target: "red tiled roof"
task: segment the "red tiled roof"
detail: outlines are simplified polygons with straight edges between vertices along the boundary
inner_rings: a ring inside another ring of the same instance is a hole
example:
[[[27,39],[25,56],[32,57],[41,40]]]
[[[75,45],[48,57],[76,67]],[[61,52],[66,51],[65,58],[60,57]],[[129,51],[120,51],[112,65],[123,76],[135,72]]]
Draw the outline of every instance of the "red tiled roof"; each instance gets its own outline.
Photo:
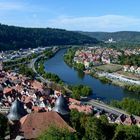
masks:
[[[92,107],[88,105],[85,106],[83,105],[80,106],[75,104],[73,104],[69,105],[70,110],[71,109],[75,109],[79,111],[79,112],[83,112],[87,113],[87,114],[92,112]]]
[[[12,80],[12,81],[17,79],[19,77],[10,75],[7,77]]]
[[[43,108],[36,106],[32,106],[32,111],[34,112],[38,112]]]
[[[27,115],[22,118],[21,117],[20,123],[21,121],[21,132],[23,132],[23,136],[27,139],[36,138],[44,131],[48,129],[51,125],[54,125],[61,128],[66,128],[71,132],[75,132],[75,130],[68,125],[59,115],[58,113],[54,112],[44,112],[42,113],[32,113]]]
[[[4,94],[9,93],[12,91],[12,88],[10,88],[6,87],[6,89],[5,87],[3,92]]]
[[[69,101],[70,103],[74,103],[80,105],[80,101],[77,100],[72,98],[69,98]]]
[[[43,90],[43,86],[42,83],[39,82],[35,80],[32,82],[33,89]]]
[[[12,88],[18,91],[19,92],[20,92],[24,89],[19,85],[15,85],[17,86],[13,86]]]

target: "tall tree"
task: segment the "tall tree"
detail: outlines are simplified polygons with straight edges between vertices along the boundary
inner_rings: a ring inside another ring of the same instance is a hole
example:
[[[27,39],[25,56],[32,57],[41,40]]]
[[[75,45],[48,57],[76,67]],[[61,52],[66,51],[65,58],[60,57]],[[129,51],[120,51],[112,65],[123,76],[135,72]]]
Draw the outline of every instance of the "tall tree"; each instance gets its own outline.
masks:
[[[140,128],[139,128],[136,126],[130,126],[118,125],[116,129],[115,134],[113,138],[113,140],[140,140]]]
[[[3,140],[5,136],[6,130],[7,132],[8,125],[8,121],[6,117],[1,114],[0,115],[0,140]]]
[[[48,130],[41,135],[38,139],[39,140],[78,140],[78,139],[77,135],[70,132],[66,129],[62,128],[58,128],[54,126],[50,126],[52,127],[48,128]]]

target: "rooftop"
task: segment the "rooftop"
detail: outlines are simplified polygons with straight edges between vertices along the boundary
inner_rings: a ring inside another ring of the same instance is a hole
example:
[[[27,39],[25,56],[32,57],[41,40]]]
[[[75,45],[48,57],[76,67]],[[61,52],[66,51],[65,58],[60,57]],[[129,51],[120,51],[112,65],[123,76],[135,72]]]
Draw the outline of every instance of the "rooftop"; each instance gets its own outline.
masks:
[[[75,130],[68,125],[60,116],[58,113],[54,112],[44,112],[42,113],[32,113],[27,115],[20,119],[21,125],[21,132],[23,132],[23,136],[27,139],[36,138],[44,131],[48,129],[49,127],[54,125],[60,128],[66,128],[71,132],[75,132]]]

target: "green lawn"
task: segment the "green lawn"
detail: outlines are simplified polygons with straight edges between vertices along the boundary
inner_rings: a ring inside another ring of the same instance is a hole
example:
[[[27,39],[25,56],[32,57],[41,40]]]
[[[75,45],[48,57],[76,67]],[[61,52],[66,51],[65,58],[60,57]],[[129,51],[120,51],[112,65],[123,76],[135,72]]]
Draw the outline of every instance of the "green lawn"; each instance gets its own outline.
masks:
[[[121,65],[113,64],[104,64],[106,65],[97,66],[93,68],[100,71],[111,72],[115,72],[121,70],[123,67]]]

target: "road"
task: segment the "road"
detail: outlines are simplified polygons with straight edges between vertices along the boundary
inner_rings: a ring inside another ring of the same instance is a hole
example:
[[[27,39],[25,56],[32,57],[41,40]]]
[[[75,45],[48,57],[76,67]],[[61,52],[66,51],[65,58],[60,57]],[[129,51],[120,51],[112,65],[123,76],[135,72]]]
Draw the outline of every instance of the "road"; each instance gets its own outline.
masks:
[[[119,116],[119,115],[124,114],[127,116],[129,116],[129,114],[123,110],[109,106],[109,105],[99,102],[96,100],[92,99],[87,102],[83,102],[91,105],[94,105],[92,106],[96,107],[100,109],[102,109],[108,112],[115,114]],[[38,76],[41,81],[46,83],[49,84],[54,84],[48,80],[43,78],[41,75],[37,74],[37,70],[36,72],[35,67],[34,65],[37,60],[44,55],[41,55],[36,58],[34,60],[33,58],[30,64],[30,68],[34,69],[33,70]],[[140,120],[140,117],[139,116],[135,116],[136,119],[139,120]],[[68,90],[66,87],[64,88]]]
[[[107,112],[109,112],[115,114],[119,116],[119,115],[124,114],[127,116],[131,115],[129,114],[123,110],[113,107],[110,106],[106,104],[93,99],[92,99],[88,101],[83,101],[83,103],[86,103],[95,106],[93,107],[97,107],[97,108],[105,110]],[[134,115],[137,120],[140,120],[140,117],[135,115]]]
[[[32,59],[29,65],[28,65],[31,69],[32,67],[32,69],[37,75],[37,76],[41,81],[46,83],[49,84],[51,83],[49,80],[45,79],[40,75],[38,74],[35,68],[35,62],[40,58],[44,56],[45,55],[40,55],[36,58]]]
[[[130,84],[134,85],[137,84],[135,85],[140,85],[140,81],[135,80],[126,78],[127,77],[122,77],[124,76],[116,73],[112,73],[102,72],[103,73],[98,73],[99,76],[104,76],[112,80],[115,80],[119,81]]]
[[[99,102],[96,100],[92,99],[87,102],[83,102],[91,105],[94,105],[92,106],[96,107],[100,109],[102,109],[108,112],[115,114],[119,116],[119,115],[124,114],[127,116],[131,115],[129,114],[123,110],[116,108],[110,106],[104,103],[100,102]],[[36,58],[34,60],[33,58],[30,64],[30,68],[34,69],[33,70],[38,76],[41,81],[46,83],[49,84],[54,84],[48,80],[43,78],[41,75],[37,74],[37,70],[36,72],[35,67],[34,65],[37,60],[44,55],[41,55]],[[135,115],[134,115],[137,120],[140,120],[140,117]],[[70,90],[65,87],[66,90],[70,92],[71,92]]]
[[[49,88],[50,84],[53,88],[53,84],[55,88],[56,84],[57,83],[52,82],[47,79],[43,78],[40,74],[38,74],[35,68],[35,63],[39,58],[44,56],[45,57],[44,55],[40,55],[36,58],[32,59],[28,66],[30,67],[28,68],[32,68],[33,71],[37,74],[37,78],[41,80],[42,82],[47,84]],[[71,93],[71,89],[70,91],[65,85],[64,88],[67,92]],[[56,50],[53,49],[53,51],[52,49],[53,53],[55,53],[59,50],[54,49]]]

